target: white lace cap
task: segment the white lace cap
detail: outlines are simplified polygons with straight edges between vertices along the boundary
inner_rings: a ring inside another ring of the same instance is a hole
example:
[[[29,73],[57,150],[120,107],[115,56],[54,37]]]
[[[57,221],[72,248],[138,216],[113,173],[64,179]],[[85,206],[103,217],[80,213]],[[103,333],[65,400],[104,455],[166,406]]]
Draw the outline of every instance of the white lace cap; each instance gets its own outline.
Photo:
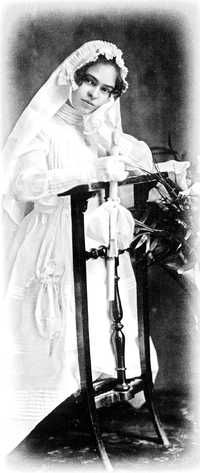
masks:
[[[74,79],[74,75],[75,71],[79,69],[88,63],[94,62],[98,59],[99,55],[104,55],[106,59],[111,60],[115,58],[117,64],[120,69],[121,76],[124,86],[123,92],[127,91],[128,85],[126,78],[128,71],[127,66],[126,68],[122,55],[122,51],[114,44],[109,42],[98,40],[93,41],[89,41],[83,45],[73,53],[62,63],[58,77],[58,85],[66,85],[70,81],[72,85],[73,89],[75,89],[78,87]]]

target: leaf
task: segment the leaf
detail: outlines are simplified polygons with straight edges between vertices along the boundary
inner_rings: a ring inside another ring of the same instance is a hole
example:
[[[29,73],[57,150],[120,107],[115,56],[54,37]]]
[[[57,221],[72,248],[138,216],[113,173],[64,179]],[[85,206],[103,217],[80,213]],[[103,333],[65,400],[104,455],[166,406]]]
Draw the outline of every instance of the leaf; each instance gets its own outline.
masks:
[[[135,247],[135,249],[137,249],[141,247],[147,240],[147,235],[145,234],[143,234]]]
[[[157,247],[159,243],[159,239],[157,238],[155,238],[151,243],[151,252],[153,253],[156,248]]]

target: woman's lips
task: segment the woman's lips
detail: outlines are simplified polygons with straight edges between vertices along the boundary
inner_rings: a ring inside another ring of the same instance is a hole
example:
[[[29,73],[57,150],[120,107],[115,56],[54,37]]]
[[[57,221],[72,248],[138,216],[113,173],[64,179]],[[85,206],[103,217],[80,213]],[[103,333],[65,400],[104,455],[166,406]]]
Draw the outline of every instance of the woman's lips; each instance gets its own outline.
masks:
[[[94,107],[94,104],[86,100],[82,99],[82,101],[91,107]]]

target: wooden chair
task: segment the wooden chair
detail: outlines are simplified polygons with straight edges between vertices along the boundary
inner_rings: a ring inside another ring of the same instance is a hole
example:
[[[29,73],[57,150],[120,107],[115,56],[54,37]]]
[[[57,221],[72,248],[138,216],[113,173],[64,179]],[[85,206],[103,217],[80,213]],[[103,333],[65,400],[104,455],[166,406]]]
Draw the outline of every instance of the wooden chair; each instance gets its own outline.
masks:
[[[90,430],[97,449],[98,454],[107,470],[111,471],[112,467],[103,442],[98,417],[97,408],[104,406],[108,406],[114,403],[129,400],[139,391],[143,391],[147,406],[149,410],[158,440],[163,446],[168,447],[169,443],[158,416],[153,397],[153,386],[150,355],[149,330],[148,283],[147,261],[138,254],[134,267],[137,286],[137,307],[138,313],[139,347],[141,367],[141,376],[127,380],[124,355],[125,339],[123,332],[123,316],[118,287],[118,258],[115,259],[115,298],[112,308],[114,327],[114,336],[117,355],[116,378],[111,378],[95,382],[92,379],[88,321],[87,287],[86,268],[86,259],[91,258],[106,257],[105,248],[93,249],[88,253],[85,249],[84,222],[84,213],[87,208],[88,199],[101,190],[105,189],[105,199],[108,193],[108,184],[98,183],[90,186],[80,186],[60,195],[71,195],[72,234],[73,244],[73,258],[75,293],[77,337],[82,399],[84,399]],[[141,209],[145,202],[149,191],[157,182],[153,174],[136,177],[130,177],[120,185],[133,184],[134,208]]]

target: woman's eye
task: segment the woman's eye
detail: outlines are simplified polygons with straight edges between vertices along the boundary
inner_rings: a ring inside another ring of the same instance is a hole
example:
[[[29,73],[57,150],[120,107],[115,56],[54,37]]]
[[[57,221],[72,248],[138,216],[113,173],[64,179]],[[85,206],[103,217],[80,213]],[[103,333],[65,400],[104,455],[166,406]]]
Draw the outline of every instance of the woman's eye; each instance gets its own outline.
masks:
[[[112,91],[109,89],[103,87],[102,89],[101,89],[103,93],[109,96],[111,95]]]
[[[109,94],[110,92],[108,89],[104,88],[100,89],[104,92],[103,93]]]
[[[85,81],[86,82],[91,85],[95,85],[95,84],[92,78],[86,76],[84,79]]]

